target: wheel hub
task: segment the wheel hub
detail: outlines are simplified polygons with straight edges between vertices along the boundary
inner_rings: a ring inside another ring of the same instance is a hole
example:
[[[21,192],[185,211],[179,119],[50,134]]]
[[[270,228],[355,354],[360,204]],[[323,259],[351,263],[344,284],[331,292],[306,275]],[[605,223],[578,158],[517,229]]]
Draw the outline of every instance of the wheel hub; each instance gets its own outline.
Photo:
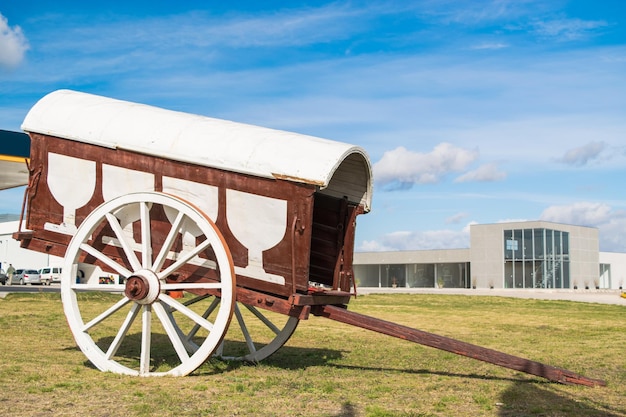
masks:
[[[160,283],[155,273],[148,270],[141,270],[136,272],[126,279],[125,290],[124,292],[127,298],[141,304],[151,304],[157,299],[160,292]]]

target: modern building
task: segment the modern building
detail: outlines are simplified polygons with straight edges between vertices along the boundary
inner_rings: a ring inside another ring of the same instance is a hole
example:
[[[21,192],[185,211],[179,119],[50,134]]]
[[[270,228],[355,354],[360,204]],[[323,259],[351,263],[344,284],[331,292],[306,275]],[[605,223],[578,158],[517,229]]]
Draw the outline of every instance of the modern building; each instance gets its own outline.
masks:
[[[354,268],[357,285],[363,287],[449,288],[475,288],[556,289],[591,288],[620,289],[626,276],[626,253],[603,253],[599,251],[599,234],[596,228],[538,221],[470,225],[470,249],[451,249],[389,252],[357,252],[354,256]]]

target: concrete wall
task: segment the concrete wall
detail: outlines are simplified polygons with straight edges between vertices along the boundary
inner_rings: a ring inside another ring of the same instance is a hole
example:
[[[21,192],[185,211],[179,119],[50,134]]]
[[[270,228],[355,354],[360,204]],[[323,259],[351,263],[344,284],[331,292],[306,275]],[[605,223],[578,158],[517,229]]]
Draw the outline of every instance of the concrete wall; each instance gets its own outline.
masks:
[[[470,225],[470,258],[472,286],[479,288],[487,288],[491,287],[498,288],[503,288],[504,266],[504,257],[503,228],[501,224],[489,224],[487,225]]]
[[[579,288],[587,283],[590,287],[599,280],[599,238],[598,229],[586,227],[581,227],[565,225],[561,230],[570,232],[570,249],[571,287],[577,284]]]
[[[626,253],[602,252],[599,255],[599,261],[603,264],[610,264],[610,288],[613,289],[626,288]]]

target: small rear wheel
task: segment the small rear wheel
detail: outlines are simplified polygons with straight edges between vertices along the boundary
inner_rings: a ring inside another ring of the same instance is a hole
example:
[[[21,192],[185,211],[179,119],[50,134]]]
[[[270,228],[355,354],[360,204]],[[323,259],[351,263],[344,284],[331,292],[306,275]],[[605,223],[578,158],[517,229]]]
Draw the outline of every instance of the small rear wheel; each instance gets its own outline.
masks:
[[[241,303],[237,303],[235,310],[235,316],[237,320],[237,326],[232,326],[232,333],[234,337],[239,331],[245,342],[245,348],[241,347],[237,349],[234,340],[227,339],[218,353],[222,358],[247,361],[256,363],[267,358],[278,350],[286,343],[295,331],[299,322],[298,318],[274,313]]]
[[[243,361],[257,363],[267,358],[283,346],[289,339],[295,331],[299,322],[298,318],[261,309],[239,302],[235,306],[234,312],[236,320],[236,324],[231,323],[229,331],[219,348],[213,355],[225,360]],[[210,317],[218,307],[222,300],[218,297],[208,299],[204,297],[197,297],[188,301],[186,305],[203,305],[203,316]],[[193,330],[183,336],[190,343],[194,336]]]

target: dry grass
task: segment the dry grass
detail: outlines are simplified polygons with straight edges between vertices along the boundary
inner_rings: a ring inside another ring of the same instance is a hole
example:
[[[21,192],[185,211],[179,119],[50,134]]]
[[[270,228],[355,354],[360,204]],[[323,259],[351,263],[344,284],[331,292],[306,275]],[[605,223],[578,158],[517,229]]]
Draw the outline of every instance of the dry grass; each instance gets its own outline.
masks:
[[[191,375],[183,378],[135,378],[96,371],[76,347],[66,323],[58,295],[41,294],[23,295],[12,294],[0,300],[0,383],[4,391],[0,402],[0,415],[5,416],[221,416],[466,416],[626,416],[625,315],[622,306],[502,298],[435,295],[372,295],[360,297],[350,303],[351,310],[569,369],[587,376],[607,380],[608,387],[592,388],[554,384],[535,377],[319,318],[303,321],[285,347],[258,366],[211,360]],[[93,299],[94,309],[106,305],[105,300]]]

